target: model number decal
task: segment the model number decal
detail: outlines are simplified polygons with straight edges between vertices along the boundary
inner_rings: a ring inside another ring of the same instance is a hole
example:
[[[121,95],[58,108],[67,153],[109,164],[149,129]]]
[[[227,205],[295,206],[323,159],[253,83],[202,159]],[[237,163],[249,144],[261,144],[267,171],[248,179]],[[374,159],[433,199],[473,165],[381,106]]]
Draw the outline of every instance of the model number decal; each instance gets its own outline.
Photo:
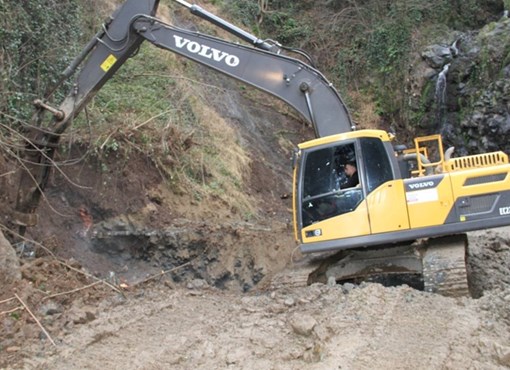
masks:
[[[499,208],[499,211],[500,215],[510,215],[510,207],[503,207]]]
[[[439,198],[438,192],[437,189],[425,189],[417,191],[407,192],[406,193],[406,197],[407,203],[412,203],[433,202],[437,202]]]

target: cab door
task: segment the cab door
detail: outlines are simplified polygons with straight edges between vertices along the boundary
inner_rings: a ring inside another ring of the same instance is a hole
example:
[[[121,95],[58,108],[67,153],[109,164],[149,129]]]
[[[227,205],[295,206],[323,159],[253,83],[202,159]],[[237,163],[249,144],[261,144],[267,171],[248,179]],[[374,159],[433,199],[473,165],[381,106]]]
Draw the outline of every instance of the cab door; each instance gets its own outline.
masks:
[[[359,142],[361,155],[361,160],[362,180],[366,194],[366,200],[371,234],[375,234],[394,231],[409,229],[409,219],[406,198],[405,188],[403,182],[400,176],[396,162],[391,156],[393,152],[389,142],[384,142],[376,138],[360,138]]]
[[[348,188],[343,186],[348,182],[344,170],[346,161],[359,163],[357,154],[358,148],[356,139],[350,139],[315,147],[303,153],[302,177],[301,177],[297,207],[300,211],[300,239],[303,243],[333,240],[366,235],[370,235],[370,230],[367,209],[362,186],[355,186]]]

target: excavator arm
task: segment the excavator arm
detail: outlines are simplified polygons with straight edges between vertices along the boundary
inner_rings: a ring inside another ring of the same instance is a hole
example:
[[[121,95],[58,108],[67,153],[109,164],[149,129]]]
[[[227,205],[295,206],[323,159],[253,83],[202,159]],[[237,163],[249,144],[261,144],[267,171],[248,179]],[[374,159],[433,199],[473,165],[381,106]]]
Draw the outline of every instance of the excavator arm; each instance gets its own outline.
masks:
[[[219,26],[252,45],[246,46],[230,42],[196,32],[185,30],[165,23],[155,17],[159,0],[127,0],[103,25],[102,30],[98,32],[63,74],[60,84],[70,78],[79,67],[79,72],[69,93],[58,108],[50,107],[44,99],[36,101],[37,110],[25,145],[24,168],[21,177],[14,217],[23,232],[25,227],[36,223],[35,213],[41,196],[46,186],[55,153],[61,136],[71,124],[73,119],[102,86],[110,79],[126,60],[135,54],[142,42],[146,40],[158,47],[171,51],[266,92],[285,102],[296,110],[314,128],[317,138],[352,130],[352,122],[348,111],[337,91],[318,70],[299,60],[280,54],[281,50],[278,45],[257,38],[195,5],[191,5],[181,0],[175,0],[195,14]],[[52,115],[51,121],[43,126],[43,115],[48,110]]]

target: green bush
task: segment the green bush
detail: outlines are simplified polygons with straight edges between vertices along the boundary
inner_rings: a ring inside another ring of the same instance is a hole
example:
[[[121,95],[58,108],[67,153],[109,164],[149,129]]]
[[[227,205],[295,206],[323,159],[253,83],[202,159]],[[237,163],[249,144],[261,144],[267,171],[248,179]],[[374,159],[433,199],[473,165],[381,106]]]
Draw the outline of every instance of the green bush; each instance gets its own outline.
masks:
[[[226,12],[242,26],[252,30],[258,37],[274,39],[288,46],[296,46],[307,50],[317,62],[318,67],[340,90],[346,101],[352,100],[349,95],[359,96],[361,91],[374,99],[377,114],[386,122],[422,119],[408,111],[405,83],[414,54],[424,45],[437,42],[444,42],[445,35],[451,34],[452,30],[465,31],[479,28],[505,8],[509,8],[509,0],[498,1],[490,0],[333,0],[307,1],[273,0],[262,1],[247,0],[223,0],[221,3]],[[259,9],[262,3],[266,9]]]
[[[0,53],[0,112],[20,120],[27,121],[32,113],[32,101],[37,97],[42,97],[45,93],[58,79],[60,74],[66,67],[75,53],[77,41],[82,37],[81,26],[81,12],[78,0],[46,1],[27,0],[22,2],[4,0],[0,0]],[[7,122],[14,120],[4,115],[2,121]]]
[[[311,33],[311,28],[308,23],[298,16],[302,11],[311,7],[309,3],[305,2],[285,1],[268,1],[269,9],[261,10],[259,6],[260,2],[252,0],[228,0],[224,2],[224,7],[232,17],[246,27],[252,30],[258,37],[274,39],[287,46],[293,46],[302,44],[303,40],[306,40]]]

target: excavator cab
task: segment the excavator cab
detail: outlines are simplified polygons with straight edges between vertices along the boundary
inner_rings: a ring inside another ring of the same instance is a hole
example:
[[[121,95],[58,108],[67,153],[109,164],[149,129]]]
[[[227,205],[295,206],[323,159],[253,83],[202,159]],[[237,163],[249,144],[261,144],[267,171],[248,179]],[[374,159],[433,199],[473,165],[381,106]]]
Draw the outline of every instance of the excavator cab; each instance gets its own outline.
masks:
[[[349,165],[357,169],[355,142],[351,142],[353,141],[314,150],[307,154],[306,165],[303,176],[302,219],[303,225],[308,226],[316,222],[325,220],[329,218],[351,212],[357,207],[363,198],[363,192],[360,186],[349,186],[349,180],[345,171],[345,167]]]
[[[321,250],[338,249],[337,240],[370,235],[382,229],[389,230],[398,230],[409,227],[407,217],[395,215],[396,210],[405,215],[404,209],[400,209],[398,199],[405,198],[402,185],[397,186],[396,182],[401,181],[400,171],[390,143],[390,137],[384,131],[372,130],[370,131],[356,131],[327,138],[314,140],[300,145],[299,163],[295,170],[296,192],[295,207],[298,239],[303,243],[302,249],[314,248]],[[356,167],[359,182],[353,187],[347,179],[344,170],[348,163]],[[395,214],[392,222],[388,220],[387,213]]]
[[[295,191],[294,206],[295,235],[304,253],[331,251],[360,247],[377,246],[437,236],[447,235],[485,228],[502,226],[510,223],[504,211],[510,204],[510,180],[508,156],[500,152],[451,159],[449,149],[444,155],[440,134],[415,139],[415,148],[411,150],[395,150],[387,133],[379,130],[360,130],[313,140],[299,145],[297,165],[294,170]],[[343,164],[350,156],[356,160],[359,183],[356,187],[342,188],[345,177],[341,170]],[[402,166],[402,162],[410,163],[410,166]]]

